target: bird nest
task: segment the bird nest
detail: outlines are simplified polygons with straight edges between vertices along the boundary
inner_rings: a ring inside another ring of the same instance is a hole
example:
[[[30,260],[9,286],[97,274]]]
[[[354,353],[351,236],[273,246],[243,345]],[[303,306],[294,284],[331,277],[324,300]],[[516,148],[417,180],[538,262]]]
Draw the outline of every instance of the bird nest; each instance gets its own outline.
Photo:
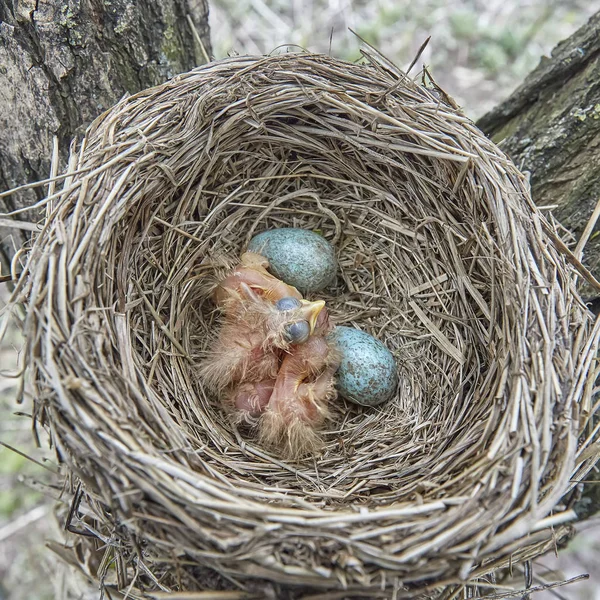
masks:
[[[591,373],[600,331],[575,290],[578,262],[532,202],[526,178],[436,87],[420,86],[373,52],[363,64],[351,64],[325,56],[299,53],[267,57],[237,57],[215,62],[123,100],[95,121],[71,153],[67,172],[51,181],[44,227],[35,235],[13,300],[26,303],[27,364],[37,426],[46,427],[75,494],[67,525],[80,532],[78,557],[99,555],[93,575],[108,589],[129,590],[129,598],[162,598],[174,591],[214,590],[214,598],[269,597],[298,597],[359,598],[452,597],[467,586],[490,592],[493,570],[536,556],[567,535],[574,514],[565,497],[595,462]],[[394,400],[373,409],[338,401],[322,432],[325,448],[316,456],[287,462],[238,428],[197,376],[206,347],[220,320],[204,291],[218,255],[240,256],[253,235],[269,228],[296,227],[319,232],[334,245],[339,263],[337,282],[321,294],[335,323],[359,327],[383,341],[396,357],[401,380]]]

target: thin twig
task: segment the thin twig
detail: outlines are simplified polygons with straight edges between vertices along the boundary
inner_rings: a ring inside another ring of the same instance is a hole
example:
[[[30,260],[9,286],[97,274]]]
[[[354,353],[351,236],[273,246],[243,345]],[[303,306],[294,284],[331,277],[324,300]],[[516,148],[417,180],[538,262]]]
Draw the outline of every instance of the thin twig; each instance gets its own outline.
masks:
[[[13,219],[0,218],[0,227],[28,231],[39,231],[40,227],[34,223]]]
[[[406,70],[406,74],[409,74],[412,69],[419,59],[429,43],[431,39],[431,36],[428,36],[424,42],[422,43],[417,52],[414,58]]]
[[[187,20],[192,32],[195,41],[198,45],[201,51],[203,56],[206,63],[210,63],[210,58],[208,54],[194,22],[190,14],[186,15]]]
[[[50,511],[50,507],[47,503],[36,507],[24,514],[17,517],[17,518],[0,528],[0,543],[4,542],[7,540],[46,516]]]
[[[600,196],[591,215],[587,223],[574,251],[574,255],[581,261],[583,257],[583,252],[585,247],[600,216]]]

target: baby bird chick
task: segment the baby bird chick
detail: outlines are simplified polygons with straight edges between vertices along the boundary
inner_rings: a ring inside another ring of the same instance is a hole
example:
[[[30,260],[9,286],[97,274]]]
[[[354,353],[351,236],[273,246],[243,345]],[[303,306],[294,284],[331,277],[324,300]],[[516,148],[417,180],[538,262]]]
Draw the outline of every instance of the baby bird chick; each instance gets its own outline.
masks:
[[[296,459],[319,450],[322,445],[322,441],[317,429],[329,415],[328,404],[336,396],[335,383],[335,373],[339,365],[339,356],[337,350],[327,340],[326,336],[331,329],[327,312],[324,308],[319,314],[313,333],[305,343],[294,346],[289,350],[283,360],[266,409],[260,420],[259,438],[264,445],[277,448],[284,458]]]
[[[236,302],[234,291],[239,290],[243,283],[263,298],[272,303],[285,297],[292,297],[302,300],[302,296],[295,287],[289,285],[273,276],[267,269],[269,265],[267,258],[255,253],[247,252],[240,257],[240,264],[231,271],[216,287],[213,294],[215,303],[219,306]]]
[[[214,292],[214,299],[223,312],[223,325],[203,364],[201,374],[207,386],[222,397],[229,406],[238,410],[240,420],[250,420],[260,414],[267,404],[276,379],[282,355],[294,345],[303,343],[308,339],[315,327],[324,302],[310,302],[303,300],[297,290],[274,277],[266,269],[268,263],[262,256],[246,253],[237,267],[219,283]]]

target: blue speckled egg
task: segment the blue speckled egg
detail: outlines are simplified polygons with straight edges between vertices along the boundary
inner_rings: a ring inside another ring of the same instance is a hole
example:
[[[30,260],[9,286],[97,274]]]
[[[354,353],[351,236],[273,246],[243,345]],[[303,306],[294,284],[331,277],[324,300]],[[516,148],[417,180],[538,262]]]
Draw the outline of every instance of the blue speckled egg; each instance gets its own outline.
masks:
[[[295,228],[282,228],[263,232],[257,235],[249,242],[248,251],[260,254],[267,258],[270,265],[269,270],[277,277],[286,283],[295,287],[302,293],[315,292],[322,290],[334,281],[337,269],[337,262],[333,246],[323,237],[311,231]]]
[[[336,374],[338,390],[341,396],[354,403],[366,406],[376,406],[391,399],[395,394],[398,382],[397,367],[393,356],[389,350],[377,339],[365,332],[349,327],[337,326],[330,336],[335,342],[341,354],[341,364]]]

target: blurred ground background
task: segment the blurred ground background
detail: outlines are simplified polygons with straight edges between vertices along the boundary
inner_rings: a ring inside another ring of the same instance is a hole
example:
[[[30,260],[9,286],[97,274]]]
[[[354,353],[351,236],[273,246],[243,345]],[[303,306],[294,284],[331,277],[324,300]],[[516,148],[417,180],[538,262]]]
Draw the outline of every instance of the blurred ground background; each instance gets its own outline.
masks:
[[[221,58],[229,54],[268,53],[293,44],[349,60],[359,59],[359,42],[349,27],[404,69],[410,63],[424,40],[431,34],[432,39],[414,70],[415,75],[423,63],[429,66],[436,81],[461,104],[470,117],[477,118],[505,98],[557,43],[571,34],[600,8],[600,0],[456,0],[452,2],[436,0],[210,0],[210,22],[215,58]],[[56,538],[49,502],[32,484],[32,480],[45,478],[44,469],[0,446],[0,600],[63,600],[62,579],[65,575],[44,545],[46,538]],[[592,574],[590,580],[534,595],[537,600],[600,600],[600,521],[595,519],[581,526],[581,532],[559,557],[547,556],[535,562],[535,575],[551,582],[586,573]],[[32,439],[29,419],[15,413],[31,413],[30,405],[16,405],[17,382],[6,375],[17,370],[22,341],[16,328],[12,328],[10,337],[0,348],[0,440],[40,460],[51,455],[46,449],[36,449]],[[0,284],[0,308],[7,297],[6,285]],[[0,229],[0,235],[8,235],[7,229]],[[93,592],[88,598],[100,597]]]
[[[211,34],[215,58],[222,58],[232,52],[240,54],[271,53],[276,47],[296,44],[309,50],[326,53],[348,60],[359,59],[358,41],[349,28],[375,46],[400,67],[407,68],[423,42],[431,34],[432,39],[413,71],[417,73],[423,63],[430,65],[435,80],[461,104],[472,119],[482,115],[510,93],[539,61],[541,56],[548,55],[554,46],[572,33],[600,8],[599,0],[282,0],[209,0]]]

